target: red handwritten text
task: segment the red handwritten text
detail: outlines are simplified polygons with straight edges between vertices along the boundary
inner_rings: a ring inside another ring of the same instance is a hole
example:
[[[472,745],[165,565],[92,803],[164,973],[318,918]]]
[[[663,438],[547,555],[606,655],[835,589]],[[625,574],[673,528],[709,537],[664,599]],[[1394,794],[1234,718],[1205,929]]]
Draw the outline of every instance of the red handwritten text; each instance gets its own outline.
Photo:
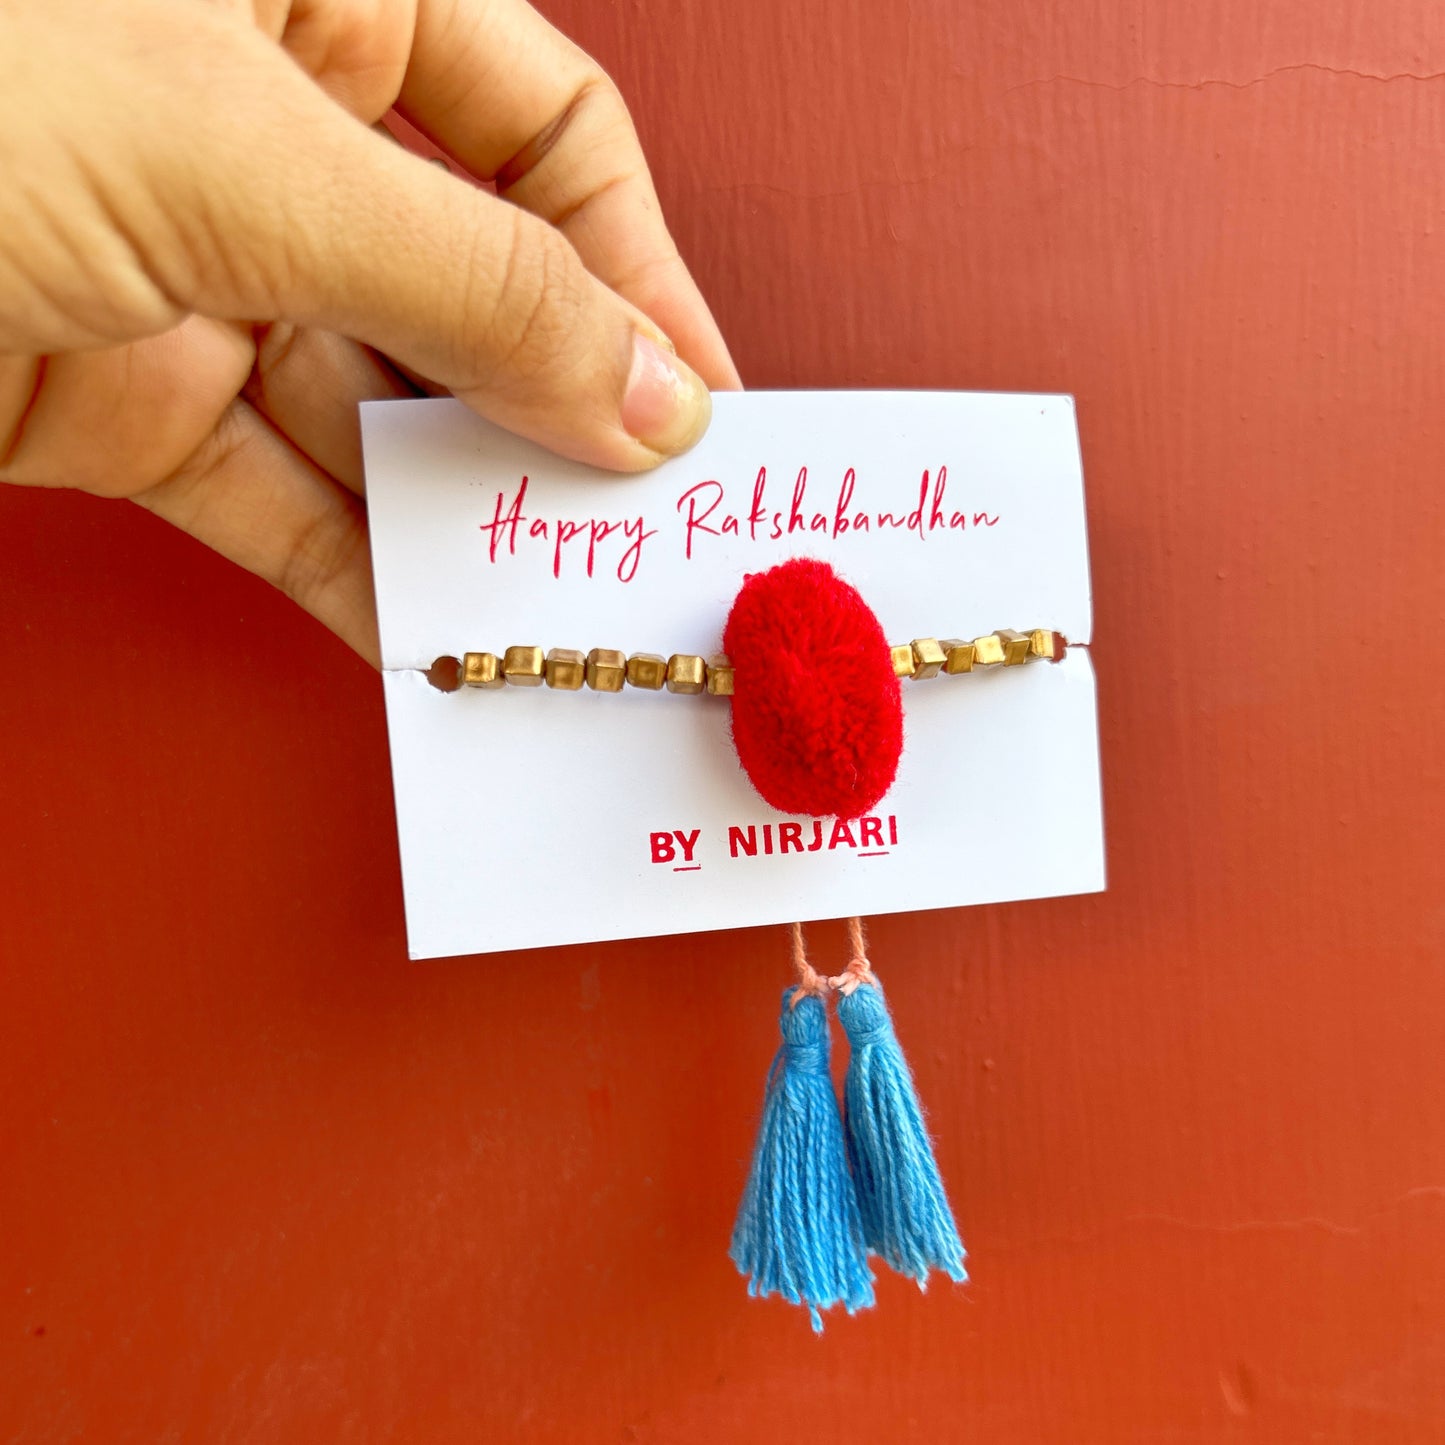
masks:
[[[528,489],[528,478],[524,475],[510,502],[506,492],[497,492],[493,520],[480,524],[480,530],[489,535],[489,562],[496,563],[500,547],[505,543],[508,555],[515,556],[519,536],[550,543],[552,576],[560,578],[565,552],[572,543],[585,539],[585,574],[589,579],[595,575],[598,549],[617,534],[628,544],[618,557],[615,568],[617,579],[625,583],[633,580],[639,566],[644,543],[656,534],[656,529],[646,529],[644,516],[629,519],[608,519],[593,517],[582,519],[528,517],[523,511]]]
[[[694,484],[681,494],[675,507],[685,523],[684,551],[690,561],[701,538],[747,535],[750,540],[779,540],[799,533],[820,534],[835,539],[848,533],[907,531],[926,541],[936,531],[956,531],[997,525],[999,518],[982,510],[970,513],[947,507],[947,466],[940,466],[933,478],[925,469],[919,483],[916,506],[907,511],[869,510],[853,505],[857,477],[854,468],[847,468],[827,511],[808,508],[808,472],[806,467],[799,468],[786,509],[772,509],[767,501],[767,467],[760,467],[754,481],[751,502],[746,512],[725,510],[726,490],[715,478]]]

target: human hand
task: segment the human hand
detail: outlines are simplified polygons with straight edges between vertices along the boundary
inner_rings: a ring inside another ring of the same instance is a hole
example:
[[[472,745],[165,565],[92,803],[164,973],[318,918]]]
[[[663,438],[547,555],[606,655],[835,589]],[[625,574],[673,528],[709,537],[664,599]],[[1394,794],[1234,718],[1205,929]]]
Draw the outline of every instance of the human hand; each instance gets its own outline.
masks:
[[[277,585],[374,663],[378,660],[356,403],[414,393],[420,378],[451,391],[483,415],[571,457],[618,470],[642,469],[693,445],[711,415],[707,388],[740,384],[722,339],[668,234],[624,102],[599,68],[519,0],[44,0],[0,0],[0,481],[129,497]],[[371,127],[394,106],[476,176],[496,180],[495,197],[406,152]]]

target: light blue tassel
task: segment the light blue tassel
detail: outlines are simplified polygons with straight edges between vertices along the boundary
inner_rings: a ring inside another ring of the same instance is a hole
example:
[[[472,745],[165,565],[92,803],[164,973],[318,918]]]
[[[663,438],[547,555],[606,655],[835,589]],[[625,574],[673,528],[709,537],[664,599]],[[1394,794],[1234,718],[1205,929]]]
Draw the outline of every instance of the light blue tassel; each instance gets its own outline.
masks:
[[[794,987],[784,991],[781,1018],[782,1044],[770,1068],[754,1156],[733,1233],[730,1255],[741,1273],[748,1275],[751,1296],[779,1294],[794,1304],[807,1304],[815,1332],[823,1329],[820,1311],[841,1303],[850,1313],[874,1303],[873,1276],[867,1264],[857,1199],[848,1171],[841,1119],[828,1068],[828,1028],[824,1003],[812,994],[793,1001]]]
[[[959,1282],[966,1281],[965,1252],[943,1186],[910,1072],[897,1040],[880,986],[866,981],[839,999],[839,1016],[850,1042],[850,1059],[844,1087],[847,1152],[856,1188],[866,1245],[897,1272],[915,1278],[923,1289],[933,1267]]]

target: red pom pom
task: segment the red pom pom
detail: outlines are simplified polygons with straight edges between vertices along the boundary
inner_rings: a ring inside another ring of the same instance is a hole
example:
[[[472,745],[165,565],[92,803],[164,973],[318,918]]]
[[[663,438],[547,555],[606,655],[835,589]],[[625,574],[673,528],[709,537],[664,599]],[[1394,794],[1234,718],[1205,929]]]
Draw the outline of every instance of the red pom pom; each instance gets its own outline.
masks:
[[[781,812],[853,818],[870,811],[894,782],[902,746],[902,710],[899,683],[893,671],[890,648],[878,620],[858,592],[821,561],[798,558],[747,578],[734,603],[725,626],[723,646],[735,668],[731,728],[738,758],[762,798]]]

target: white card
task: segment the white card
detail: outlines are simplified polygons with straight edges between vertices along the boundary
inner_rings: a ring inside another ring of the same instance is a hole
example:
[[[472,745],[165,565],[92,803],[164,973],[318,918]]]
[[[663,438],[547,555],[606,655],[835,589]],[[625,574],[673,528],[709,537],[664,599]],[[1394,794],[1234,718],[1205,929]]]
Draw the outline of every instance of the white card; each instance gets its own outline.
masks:
[[[1055,395],[905,392],[717,394],[711,430],[695,450],[642,476],[620,477],[564,460],[483,421],[452,400],[377,402],[362,407],[368,499],[410,955],[420,958],[1098,891],[1104,876],[1094,677],[1088,655],[1091,614],[1081,467],[1072,398]],[[755,794],[731,747],[727,699],[625,690],[618,694],[524,688],[435,690],[423,674],[436,656],[522,645],[705,655],[719,650],[727,611],[744,577],[796,554],[826,559],[865,596],[892,642],[1050,627],[1070,639],[1064,660],[903,684],[905,743],[896,781],[868,824],[785,818]]]

